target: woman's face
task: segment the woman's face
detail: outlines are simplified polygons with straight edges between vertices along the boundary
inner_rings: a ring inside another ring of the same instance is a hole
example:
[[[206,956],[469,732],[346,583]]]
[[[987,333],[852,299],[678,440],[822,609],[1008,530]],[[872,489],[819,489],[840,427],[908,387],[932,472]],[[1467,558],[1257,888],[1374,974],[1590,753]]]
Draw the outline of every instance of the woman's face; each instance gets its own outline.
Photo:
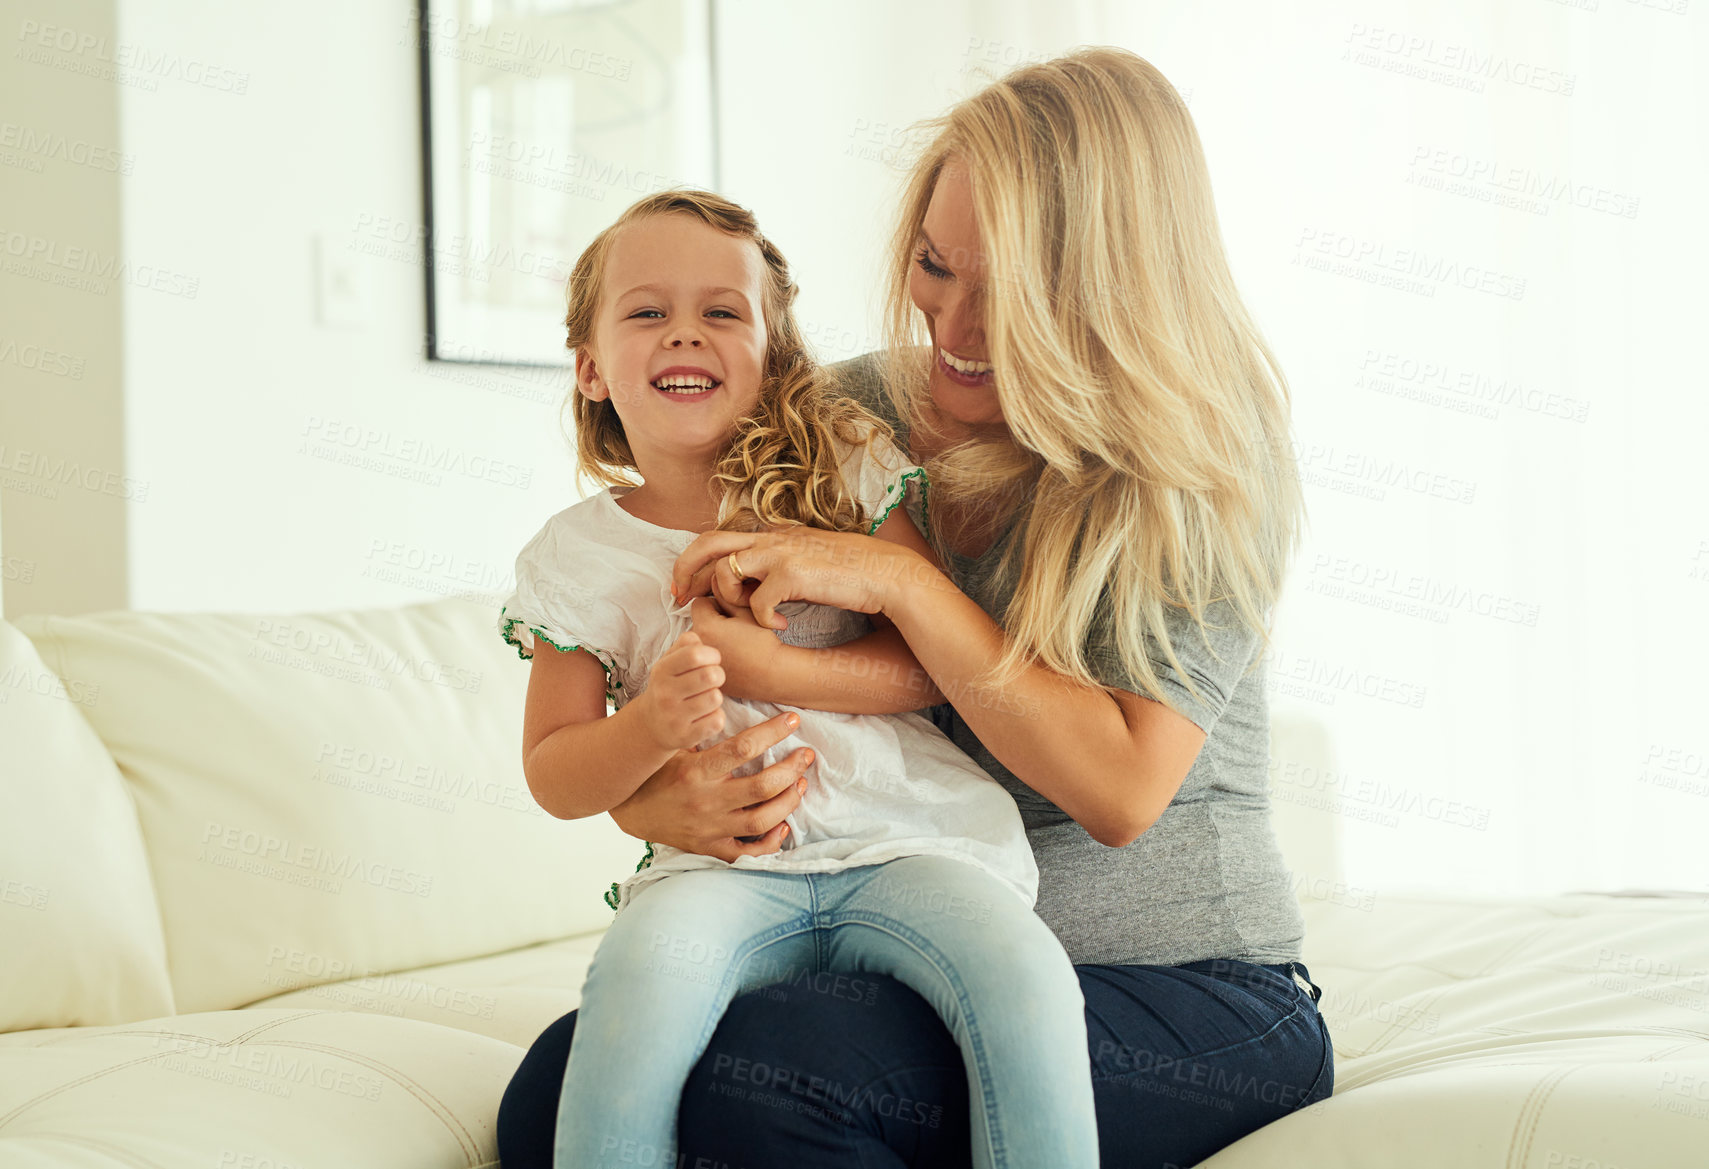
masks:
[[[957,160],[951,157],[939,174],[916,243],[909,283],[910,296],[926,318],[933,345],[928,389],[940,415],[968,427],[1002,425],[1003,417],[990,370],[983,329],[982,302],[985,264],[973,204],[971,178]]]

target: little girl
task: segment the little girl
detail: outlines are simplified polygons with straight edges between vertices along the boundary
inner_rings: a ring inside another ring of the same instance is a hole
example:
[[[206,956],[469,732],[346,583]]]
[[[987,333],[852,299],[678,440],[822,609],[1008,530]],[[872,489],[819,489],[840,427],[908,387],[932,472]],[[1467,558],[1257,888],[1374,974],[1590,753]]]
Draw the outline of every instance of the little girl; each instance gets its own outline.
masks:
[[[607,898],[619,912],[599,945],[585,983],[558,1112],[554,1163],[561,1169],[679,1165],[675,1123],[682,1088],[732,998],[751,989],[800,978],[851,995],[862,981],[817,976],[866,972],[897,977],[933,1005],[961,1045],[969,1079],[974,1160],[983,1169],[1091,1168],[1099,1160],[1081,992],[1068,955],[1032,909],[1039,879],[1018,811],[1009,795],[920,714],[828,713],[724,696],[717,652],[690,631],[690,605],[671,596],[671,564],[700,530],[809,526],[865,532],[931,552],[899,503],[924,477],[891,443],[886,426],[831,390],[798,333],[788,265],[746,210],[706,191],[670,190],[639,200],[587,247],[570,277],[567,346],[575,351],[578,468],[607,487],[552,517],[520,553],[499,628],[526,661],[544,644],[555,651],[532,670],[529,719],[545,736],[528,752],[529,785],[543,805],[564,819],[599,814],[623,802],[672,755],[794,710],[797,730],[750,768],[811,747],[808,785],[779,852],[724,861],[659,845]],[[841,645],[841,661],[868,660],[892,679],[917,668],[900,637],[853,611],[796,603],[781,640],[813,649]],[[859,1085],[828,1086],[821,1104],[837,1109]],[[770,1085],[731,1081],[731,1091],[770,1091]]]

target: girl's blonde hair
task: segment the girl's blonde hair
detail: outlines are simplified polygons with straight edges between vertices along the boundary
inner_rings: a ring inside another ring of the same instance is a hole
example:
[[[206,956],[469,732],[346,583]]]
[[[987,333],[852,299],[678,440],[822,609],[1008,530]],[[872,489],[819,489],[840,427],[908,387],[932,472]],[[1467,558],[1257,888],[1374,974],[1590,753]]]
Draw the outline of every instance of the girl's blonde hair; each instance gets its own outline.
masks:
[[[729,234],[755,243],[765,263],[761,306],[768,340],[758,401],[751,414],[738,420],[712,477],[723,484],[719,527],[742,530],[801,525],[842,531],[863,530],[870,519],[840,472],[839,454],[865,444],[874,432],[893,437],[887,424],[837,392],[829,375],[811,358],[791,307],[798,292],[783,254],[760,232],[752,212],[710,191],[675,187],[641,198],[598,234],[578,258],[567,284],[566,347],[575,351],[593,343],[607,261],[614,237],[624,226],[654,215],[686,214]],[[636,460],[611,400],[595,401],[572,389],[578,473],[600,485],[633,484]]]
[[[1152,695],[1169,703],[1147,650],[1151,644],[1196,694],[1164,624],[1166,607],[1184,608],[1204,632],[1212,602],[1229,601],[1234,618],[1268,643],[1268,622],[1304,513],[1289,436],[1288,383],[1239,296],[1223,249],[1200,139],[1180,95],[1153,65],[1123,49],[1095,46],[1014,70],[920,127],[932,136],[911,170],[887,264],[887,385],[899,415],[922,434],[931,430],[924,328],[907,290],[937,178],[952,159],[969,174],[985,267],[976,285],[987,353],[1009,436],[975,435],[926,464],[935,503],[956,503],[984,518],[961,530],[990,537],[1011,517],[1017,526],[995,570],[1015,587],[1005,615],[1006,649],[985,680],[1000,685],[1032,660],[1094,686],[1083,648],[1098,606],[1109,605],[1120,662]],[[940,552],[951,534],[931,523]]]

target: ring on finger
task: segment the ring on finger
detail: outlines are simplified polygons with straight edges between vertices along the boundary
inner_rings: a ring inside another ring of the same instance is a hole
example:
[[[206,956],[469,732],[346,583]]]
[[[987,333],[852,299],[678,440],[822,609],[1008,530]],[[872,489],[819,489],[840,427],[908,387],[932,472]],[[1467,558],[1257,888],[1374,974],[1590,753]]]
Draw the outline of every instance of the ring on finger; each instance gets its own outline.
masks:
[[[733,550],[728,557],[728,563],[738,582],[742,580],[746,579],[746,575],[741,568],[736,558],[736,554]]]

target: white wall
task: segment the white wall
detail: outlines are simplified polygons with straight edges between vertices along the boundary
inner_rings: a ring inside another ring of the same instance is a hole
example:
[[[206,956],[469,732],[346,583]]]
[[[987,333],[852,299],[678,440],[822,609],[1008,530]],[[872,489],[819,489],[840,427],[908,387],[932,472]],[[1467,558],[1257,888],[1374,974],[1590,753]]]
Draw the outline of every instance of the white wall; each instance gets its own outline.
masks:
[[[1662,0],[1243,3],[819,5],[722,0],[719,30],[725,191],[752,206],[798,270],[804,321],[832,360],[872,344],[871,296],[897,187],[902,126],[940,111],[988,70],[1085,42],[1122,43],[1154,61],[1186,95],[1207,148],[1226,240],[1243,289],[1291,377],[1312,526],[1280,615],[1274,701],[1306,708],[1331,724],[1342,769],[1330,778],[1276,763],[1276,795],[1296,810],[1324,802],[1347,840],[1349,876],[1364,887],[1428,884],[1493,891],[1638,885],[1704,888],[1701,841],[1709,828],[1709,733],[1700,663],[1709,635],[1709,499],[1699,468],[1709,406],[1689,339],[1702,332],[1707,114],[1695,72],[1709,56],[1702,0],[1676,14]],[[247,80],[241,94],[161,77],[155,89],[119,86],[123,149],[136,160],[122,195],[125,254],[197,280],[196,298],[132,287],[124,298],[124,469],[149,487],[129,508],[129,605],[141,608],[299,609],[386,604],[448,592],[496,603],[522,541],[575,496],[554,381],[490,368],[422,365],[419,248],[402,242],[419,218],[415,69],[406,4],[263,6],[132,0],[118,5],[121,40],[194,57]],[[428,443],[528,468],[527,490],[446,472],[436,484],[404,479],[421,464],[403,452],[353,467],[327,421],[350,425],[390,452]],[[1491,165],[1501,177],[1637,207],[1633,218],[1545,196],[1546,215],[1424,185],[1438,150],[1444,166]],[[353,268],[368,290],[366,324],[332,328],[314,318],[314,240],[380,245]],[[1524,293],[1507,298],[1422,275],[1415,292],[1371,282],[1422,258]],[[8,554],[44,562],[67,555],[81,532],[19,534],[20,500],[6,495]],[[80,608],[7,580],[10,612]],[[1410,589],[1446,597],[1411,614],[1396,607]],[[1365,255],[1346,272],[1321,270],[1338,249]],[[1492,406],[1478,395],[1504,385],[1519,398]],[[1415,360],[1448,388],[1407,379]],[[1469,90],[1467,61],[1488,63]]]
[[[152,488],[149,505],[136,508],[133,604],[142,608],[311,608],[381,604],[466,590],[495,601],[508,578],[516,549],[570,489],[565,444],[554,428],[557,387],[474,367],[427,367],[422,359],[421,199],[414,33],[408,4],[234,5],[157,1],[122,5],[123,36],[216,62],[248,79],[242,94],[178,85],[125,98],[125,140],[139,161],[125,197],[125,232],[199,279],[197,298],[134,296],[127,338],[131,466]],[[317,245],[348,264],[366,293],[366,321],[352,327],[318,324],[315,301]],[[521,462],[533,470],[531,492],[449,468],[485,467],[476,459]]]

